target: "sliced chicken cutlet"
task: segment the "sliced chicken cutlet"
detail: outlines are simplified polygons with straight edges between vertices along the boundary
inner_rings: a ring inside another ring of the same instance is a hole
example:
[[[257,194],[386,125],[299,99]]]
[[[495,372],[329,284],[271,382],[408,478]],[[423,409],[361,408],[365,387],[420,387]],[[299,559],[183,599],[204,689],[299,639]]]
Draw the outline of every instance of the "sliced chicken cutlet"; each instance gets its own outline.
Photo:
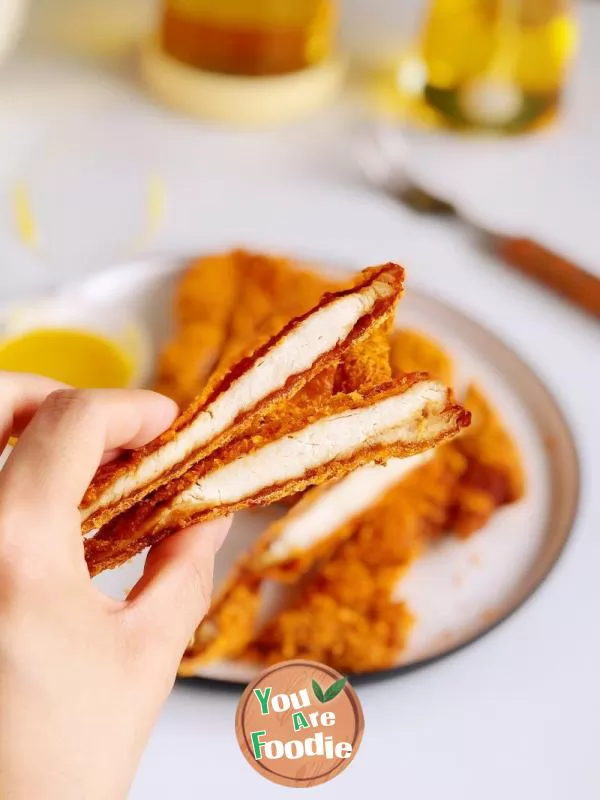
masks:
[[[281,328],[294,318],[304,314],[317,305],[324,294],[344,288],[311,271],[302,268],[287,258],[245,251],[237,251],[238,275],[238,292],[236,297],[234,313],[231,318],[226,341],[217,368],[218,373],[225,371],[243,355],[252,352],[258,345],[267,330],[275,331],[275,322]]]
[[[436,538],[454,528],[461,535],[468,535],[484,525],[500,503],[517,501],[525,488],[519,453],[493,408],[478,388],[470,386],[465,404],[474,414],[474,424],[460,436],[437,450],[380,465],[367,464],[336,482],[309,490],[293,510],[265,531],[235,569],[207,622],[201,624],[181,664],[181,674],[189,676],[218,652],[221,657],[247,657],[273,662],[288,658],[304,657],[327,661],[343,671],[357,672],[393,666],[406,641],[412,622],[411,612],[398,597],[398,580],[405,568]],[[414,367],[426,370],[433,376],[452,380],[452,362],[442,348],[431,339],[413,331],[400,331],[395,340],[404,346],[392,356],[396,375]],[[308,582],[295,602],[276,616],[257,637],[255,631],[260,608],[260,583],[266,579],[295,583],[309,575]],[[252,586],[251,612],[245,597]],[[370,370],[359,364],[364,375]]]
[[[363,395],[355,394],[334,398],[324,411],[315,411],[316,420],[257,447],[256,440],[243,439],[217,451],[189,469],[184,475],[118,518],[85,543],[88,566],[92,574],[118,565],[177,529],[253,506],[273,503],[285,496],[334,478],[340,478],[365,463],[412,455],[430,448],[455,435],[469,423],[469,414],[452,400],[451,393],[442,385],[416,374],[377,387]]]
[[[366,464],[339,481],[333,481],[281,499],[287,504],[297,505],[283,520],[269,528],[235,566],[222,587],[217,591],[209,613],[199,626],[182,662],[180,675],[191,675],[203,664],[218,658],[234,658],[249,644],[256,632],[255,627],[262,604],[261,588],[266,576],[290,582],[299,577],[320,556],[351,530],[351,520],[371,503],[392,481],[397,481],[404,466],[413,459],[393,459],[385,465]],[[285,412],[288,429],[290,414],[301,415],[312,412],[316,402],[332,395],[366,389],[389,380],[391,376],[388,330],[391,320],[367,339],[351,347],[338,366],[328,368],[296,395]]]
[[[287,400],[330,365],[335,364],[349,347],[366,338],[392,315],[403,288],[404,271],[398,265],[389,264],[367,270],[353,287],[325,296],[313,310],[293,320],[252,355],[237,363],[191,405],[164,434],[148,445],[126,454],[100,469],[89,488],[81,506],[83,531],[100,526],[139,501],[150,492],[187,471],[191,466],[250,430],[274,406]]]
[[[358,391],[362,391],[383,383],[391,379],[390,350],[388,330],[394,322],[391,318],[387,323],[374,331],[368,339],[351,347],[341,360],[337,367],[329,368],[328,374],[323,374],[320,379],[322,397],[332,394],[346,394]],[[287,506],[292,507],[302,498],[302,492],[282,500]],[[298,406],[298,394],[294,400],[294,406]]]
[[[327,663],[340,671],[356,673],[392,667],[406,644],[413,622],[412,612],[396,595],[395,591],[400,577],[445,523],[447,512],[462,465],[460,456],[447,450],[444,458],[432,457],[427,453],[407,459],[405,475],[380,499],[355,520],[353,528],[329,558],[320,564],[291,606],[278,613],[240,656],[268,663],[294,658],[309,658]],[[232,629],[228,628],[228,638],[233,641]],[[186,653],[185,660],[194,656]]]
[[[215,372],[222,373],[243,355],[257,348],[262,333],[276,311],[281,326],[315,306],[322,295],[341,287],[313,272],[303,269],[288,259],[240,250],[235,250],[223,255],[211,255],[194,260],[183,274],[175,293],[175,310],[176,332],[159,354],[155,389],[171,397],[182,407],[188,405],[200,392]]]
[[[263,577],[287,583],[297,581],[317,562],[325,558],[354,533],[357,518],[362,515],[418,464],[431,458],[433,450],[404,459],[391,459],[384,464],[368,463],[338,481],[309,490],[302,499],[285,517],[268,527],[254,545],[245,562],[246,569]]]
[[[218,593],[207,616],[200,624],[182,662],[180,674],[191,675],[198,667],[216,658],[235,658],[248,646],[256,634],[257,621],[262,605],[261,589],[264,581],[269,579],[294,585],[316,563],[330,556],[339,545],[354,534],[361,516],[394,484],[421,463],[425,463],[431,456],[432,450],[404,459],[392,459],[385,464],[366,464],[338,481],[310,489],[293,509],[282,519],[268,527],[236,565]]]

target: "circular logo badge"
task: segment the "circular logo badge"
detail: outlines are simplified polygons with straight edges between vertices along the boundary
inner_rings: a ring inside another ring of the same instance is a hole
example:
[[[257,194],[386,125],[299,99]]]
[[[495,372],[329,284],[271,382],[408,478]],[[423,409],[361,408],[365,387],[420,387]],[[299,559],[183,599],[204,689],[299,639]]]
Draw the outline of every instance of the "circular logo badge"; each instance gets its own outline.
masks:
[[[236,735],[243,754],[252,767],[266,778],[278,784],[293,787],[308,787],[324,783],[332,779],[348,766],[358,751],[364,730],[364,720],[361,705],[355,692],[344,676],[327,666],[313,661],[293,660],[280,663],[264,671],[247,686],[241,698],[236,717]]]

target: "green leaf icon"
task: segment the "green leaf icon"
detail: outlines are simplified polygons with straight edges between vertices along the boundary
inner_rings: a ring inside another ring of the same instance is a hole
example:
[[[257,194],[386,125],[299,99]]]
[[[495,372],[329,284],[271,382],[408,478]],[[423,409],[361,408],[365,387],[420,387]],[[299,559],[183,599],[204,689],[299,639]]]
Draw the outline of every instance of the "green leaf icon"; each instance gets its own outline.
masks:
[[[317,681],[314,678],[312,681],[312,688],[314,693],[316,697],[321,703],[325,703],[325,697],[323,691]]]
[[[340,694],[347,682],[347,677],[342,677],[334,682],[326,691],[324,695],[324,700],[321,702],[328,702],[332,700]]]

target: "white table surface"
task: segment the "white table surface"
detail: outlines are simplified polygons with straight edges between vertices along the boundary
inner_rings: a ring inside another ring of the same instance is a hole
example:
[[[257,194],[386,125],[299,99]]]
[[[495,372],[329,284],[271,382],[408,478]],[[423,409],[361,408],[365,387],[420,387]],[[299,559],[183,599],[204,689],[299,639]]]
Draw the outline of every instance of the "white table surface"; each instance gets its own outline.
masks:
[[[596,798],[600,793],[600,627],[596,619],[600,604],[600,338],[598,326],[576,311],[477,252],[460,229],[442,221],[418,218],[358,184],[346,147],[345,126],[355,115],[347,105],[316,119],[273,131],[227,132],[181,119],[151,104],[126,72],[109,72],[25,47],[0,73],[0,297],[7,302],[131,254],[134,239],[142,230],[146,180],[154,173],[165,187],[166,213],[158,230],[142,244],[149,249],[183,250],[241,243],[312,254],[360,266],[390,259],[406,263],[411,281],[450,301],[500,334],[535,367],[557,396],[571,423],[579,446],[583,475],[581,506],[572,542],[548,581],[514,618],[466,651],[415,674],[360,689],[367,731],[360,753],[349,770],[317,793],[319,797],[405,796],[417,799],[475,800]],[[431,142],[417,142],[415,159],[419,169],[491,220],[531,232],[600,271],[600,112],[599,8],[584,7],[583,49],[569,95],[568,112],[559,128],[514,144]],[[239,752],[234,735],[235,694],[201,686],[177,685],[153,734],[132,793],[134,800],[212,796],[274,797],[285,793],[251,771]],[[12,211],[14,181],[27,181],[39,226],[41,248],[35,252],[18,241]]]

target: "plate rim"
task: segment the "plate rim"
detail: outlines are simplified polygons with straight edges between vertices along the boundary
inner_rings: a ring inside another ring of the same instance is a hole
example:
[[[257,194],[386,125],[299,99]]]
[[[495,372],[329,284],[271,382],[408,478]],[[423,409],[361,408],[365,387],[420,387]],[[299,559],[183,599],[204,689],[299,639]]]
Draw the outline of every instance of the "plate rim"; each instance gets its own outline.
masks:
[[[476,644],[509,621],[528,604],[548,580],[561,560],[568,546],[572,543],[577,515],[580,506],[582,486],[581,457],[568,418],[554,394],[545,382],[522,356],[493,331],[452,304],[420,288],[411,288],[409,292],[447,312],[457,314],[470,326],[483,331],[492,343],[518,362],[520,367],[526,370],[537,385],[537,389],[544,394],[567,435],[566,440],[570,460],[574,468],[573,479],[573,493],[570,507],[565,518],[565,532],[553,557],[530,588],[504,613],[488,625],[462,641],[440,652],[411,662],[376,671],[357,673],[348,672],[347,676],[353,685],[366,685],[392,679],[432,666]],[[242,680],[195,675],[186,678],[178,676],[177,682],[216,688],[223,691],[242,690],[248,683]]]
[[[564,533],[553,557],[525,593],[504,613],[488,625],[462,641],[442,651],[406,664],[401,664],[381,670],[363,673],[347,673],[353,685],[363,685],[387,680],[414,672],[438,663],[477,643],[510,620],[529,603],[551,576],[572,540],[581,499],[582,481],[581,455],[567,415],[551,389],[522,355],[486,325],[463,310],[419,285],[413,285],[406,290],[421,301],[425,301],[442,312],[454,315],[475,332],[483,333],[492,346],[508,356],[529,374],[537,389],[545,398],[566,435],[565,440],[570,463],[574,469],[572,476],[573,488],[570,506],[565,513]],[[10,310],[25,304],[50,301],[63,295],[83,290],[89,291],[91,284],[109,280],[119,274],[131,276],[143,271],[147,274],[150,267],[153,275],[174,274],[188,261],[206,254],[210,250],[199,248],[192,252],[156,252],[137,255],[129,261],[114,264],[88,274],[80,280],[60,284],[12,303],[0,304],[0,321]],[[178,676],[175,682],[217,688],[222,691],[239,691],[247,685],[247,681],[198,675],[184,677]],[[325,270],[329,265],[338,271],[353,272],[353,268],[325,256],[322,260],[316,253],[296,254],[290,252],[288,256],[304,263],[319,262]]]

